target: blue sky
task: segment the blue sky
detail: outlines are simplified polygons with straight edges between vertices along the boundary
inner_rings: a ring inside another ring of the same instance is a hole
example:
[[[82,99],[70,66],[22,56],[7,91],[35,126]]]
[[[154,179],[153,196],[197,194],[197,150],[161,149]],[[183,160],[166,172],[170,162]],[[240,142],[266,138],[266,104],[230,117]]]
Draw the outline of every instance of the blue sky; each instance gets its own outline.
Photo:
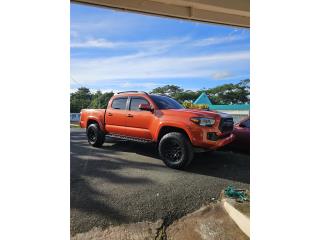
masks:
[[[105,8],[101,8],[77,4],[71,4],[71,28],[70,32],[71,58],[71,92],[83,85],[93,90],[112,91],[138,90],[149,91],[156,87],[168,84],[174,84],[186,89],[194,90],[212,87],[226,83],[236,83],[243,79],[249,78],[250,71],[249,66],[250,32],[246,29],[166,18],[117,11]]]

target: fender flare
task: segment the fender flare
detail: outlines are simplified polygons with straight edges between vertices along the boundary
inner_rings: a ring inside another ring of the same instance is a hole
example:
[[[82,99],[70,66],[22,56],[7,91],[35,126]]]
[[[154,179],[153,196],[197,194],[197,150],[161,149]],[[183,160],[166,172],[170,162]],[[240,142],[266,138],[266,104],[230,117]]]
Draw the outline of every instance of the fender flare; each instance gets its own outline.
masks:
[[[99,127],[102,131],[104,131],[104,127],[101,122],[100,119],[96,118],[98,117],[93,116],[89,116],[87,117],[86,126],[87,126],[89,121],[92,120],[90,121],[94,121],[98,123]]]
[[[192,135],[190,131],[187,127],[182,127],[181,124],[175,123],[160,123],[156,131],[155,136],[156,137],[154,137],[157,142],[159,135],[159,134],[162,128],[165,127],[171,127],[178,128],[184,131],[187,135],[191,143],[192,143],[192,137],[191,137]]]

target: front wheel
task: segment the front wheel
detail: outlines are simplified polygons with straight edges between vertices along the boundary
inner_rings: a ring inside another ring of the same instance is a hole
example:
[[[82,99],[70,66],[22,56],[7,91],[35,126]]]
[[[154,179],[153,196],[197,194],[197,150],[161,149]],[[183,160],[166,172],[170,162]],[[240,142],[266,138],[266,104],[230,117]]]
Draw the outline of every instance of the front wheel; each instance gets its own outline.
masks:
[[[177,169],[181,169],[187,167],[191,162],[193,158],[194,154],[192,146],[188,138],[183,134],[179,132],[172,132],[168,133],[162,137],[159,143],[158,149],[160,156],[166,165],[171,168]]]
[[[105,136],[103,132],[102,132],[97,124],[90,124],[87,129],[87,131],[86,131],[89,144],[95,147],[101,147],[103,145],[105,138]]]

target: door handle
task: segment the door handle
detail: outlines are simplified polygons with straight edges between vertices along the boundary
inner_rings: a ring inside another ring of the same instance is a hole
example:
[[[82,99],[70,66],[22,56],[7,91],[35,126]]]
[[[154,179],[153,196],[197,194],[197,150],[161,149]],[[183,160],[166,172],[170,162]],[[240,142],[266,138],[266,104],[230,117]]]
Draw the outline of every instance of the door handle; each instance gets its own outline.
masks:
[[[112,116],[112,113],[108,113],[108,116]]]
[[[126,115],[129,117],[133,117],[133,115],[131,114]]]

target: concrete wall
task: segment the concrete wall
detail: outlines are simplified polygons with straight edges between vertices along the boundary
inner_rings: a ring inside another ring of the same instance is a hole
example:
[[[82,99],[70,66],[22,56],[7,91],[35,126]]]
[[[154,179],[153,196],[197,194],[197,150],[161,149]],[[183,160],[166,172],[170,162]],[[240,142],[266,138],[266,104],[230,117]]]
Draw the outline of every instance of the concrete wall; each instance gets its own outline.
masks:
[[[218,110],[221,112],[227,113],[231,115],[249,115],[249,110]]]
[[[249,116],[249,111],[247,110],[222,110],[218,112],[221,112],[226,113],[231,115],[232,116],[235,123],[237,123],[243,119]]]
[[[241,121],[243,119],[244,119],[250,115],[247,114],[230,114],[233,118],[234,122],[237,123]]]
[[[233,117],[234,122],[237,123],[243,119],[247,118],[249,115],[249,111],[247,110],[222,110],[217,112],[221,112],[229,114]]]

